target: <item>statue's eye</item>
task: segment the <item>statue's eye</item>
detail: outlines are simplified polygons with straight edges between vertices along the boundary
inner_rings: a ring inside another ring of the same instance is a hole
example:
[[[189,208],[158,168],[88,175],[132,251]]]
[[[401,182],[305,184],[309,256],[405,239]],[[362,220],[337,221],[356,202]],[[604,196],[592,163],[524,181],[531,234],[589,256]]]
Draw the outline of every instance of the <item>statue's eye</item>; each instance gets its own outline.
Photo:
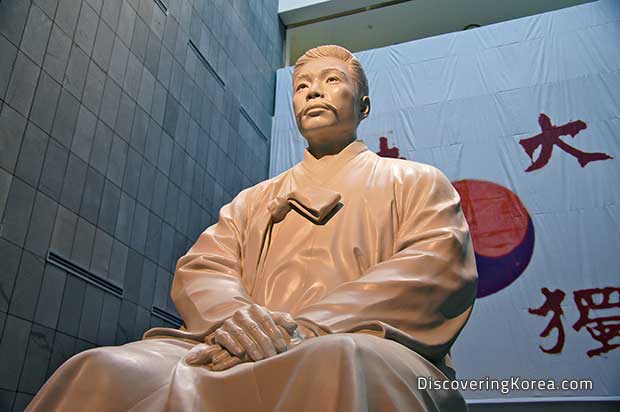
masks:
[[[339,78],[333,76],[328,78],[327,77],[327,82],[330,83],[334,83],[339,81]]]
[[[299,91],[308,87],[305,83],[303,83],[298,85],[296,91]]]

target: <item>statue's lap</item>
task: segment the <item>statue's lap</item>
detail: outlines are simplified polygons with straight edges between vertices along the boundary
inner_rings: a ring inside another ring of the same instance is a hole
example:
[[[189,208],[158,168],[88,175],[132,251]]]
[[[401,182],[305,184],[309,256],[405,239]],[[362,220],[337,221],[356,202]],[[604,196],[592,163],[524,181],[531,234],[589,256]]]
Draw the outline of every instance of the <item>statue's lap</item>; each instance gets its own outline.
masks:
[[[360,392],[359,385],[372,389],[372,395],[382,403],[398,393],[394,401],[415,405],[422,399],[431,404],[448,400],[455,405],[464,405],[461,395],[456,392],[448,396],[441,394],[420,395],[415,385],[418,376],[446,379],[441,371],[421,356],[397,342],[362,333],[342,333],[313,338],[286,352],[265,360],[241,364],[222,372],[214,372],[204,367],[188,366],[182,359],[196,343],[167,338],[153,338],[114,347],[102,347],[88,350],[76,355],[60,367],[35,399],[32,411],[63,410],[61,404],[82,405],[88,410],[115,411],[132,409],[138,405],[146,411],[160,410],[162,402],[167,402],[169,396],[191,402],[198,398],[228,405],[233,401],[226,394],[239,392],[247,395],[233,400],[240,402],[240,409],[250,394],[260,394],[260,399],[270,405],[280,403],[280,394],[285,392],[292,406],[302,401],[308,393],[337,393],[337,397],[354,401],[365,389]],[[292,390],[297,386],[304,390]],[[454,410],[466,410],[460,407]]]
[[[297,347],[272,358],[251,364],[253,370],[260,369],[260,366],[275,363],[282,357],[299,357],[303,351],[303,358],[311,357],[317,363],[323,362],[325,358],[340,357],[344,354],[351,357],[352,361],[373,363],[377,359],[384,363],[401,365],[406,363],[410,368],[413,364],[425,376],[443,376],[437,368],[417,353],[396,342],[371,335],[362,333],[341,333],[317,337],[306,341]],[[168,338],[152,338],[126,344],[121,346],[102,347],[88,350],[77,355],[69,361],[79,361],[87,364],[92,363],[93,369],[99,370],[103,369],[128,374],[146,373],[150,375],[160,372],[169,375],[169,371],[175,367],[196,343]],[[232,369],[249,367],[250,364],[242,364]],[[208,372],[215,376],[219,372]]]

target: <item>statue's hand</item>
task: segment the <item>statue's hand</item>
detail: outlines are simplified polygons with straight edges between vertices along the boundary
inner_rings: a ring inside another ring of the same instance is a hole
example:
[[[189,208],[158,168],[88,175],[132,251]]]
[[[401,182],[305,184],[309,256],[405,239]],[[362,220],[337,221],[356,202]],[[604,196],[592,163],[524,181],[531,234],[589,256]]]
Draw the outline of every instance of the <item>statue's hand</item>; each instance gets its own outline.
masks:
[[[241,309],[234,313],[232,317],[226,320],[222,326],[214,332],[215,342],[227,350],[229,354],[243,361],[258,361],[286,351],[290,340],[297,328],[297,324],[289,314],[282,312],[272,312],[261,306],[255,304],[245,308]]]
[[[228,369],[243,362],[240,358],[233,356],[224,348],[217,344],[213,345],[202,343],[194,346],[188,353],[185,358],[186,363],[191,366],[205,366],[214,371],[220,371]]]
[[[213,354],[212,362],[208,366],[209,369],[213,371],[223,371],[231,368],[239,364],[244,363],[244,361],[239,358],[235,356],[230,354],[227,349],[223,348]]]
[[[201,343],[194,346],[187,354],[184,359],[186,363],[192,366],[204,366],[214,362],[214,358],[217,354],[221,356],[220,352],[224,349],[219,345],[212,345],[204,343]]]
[[[250,359],[247,355],[242,359],[230,353],[227,349],[222,347],[219,345],[214,345],[220,348],[211,354],[210,361],[207,366],[211,371],[221,371],[229,369],[236,365],[250,361]],[[291,349],[306,340],[318,336],[311,330],[300,323],[297,328],[291,334],[279,325],[279,320],[275,321],[275,322],[278,327],[286,338],[288,337],[287,345],[287,349]],[[277,319],[279,316],[273,316]]]

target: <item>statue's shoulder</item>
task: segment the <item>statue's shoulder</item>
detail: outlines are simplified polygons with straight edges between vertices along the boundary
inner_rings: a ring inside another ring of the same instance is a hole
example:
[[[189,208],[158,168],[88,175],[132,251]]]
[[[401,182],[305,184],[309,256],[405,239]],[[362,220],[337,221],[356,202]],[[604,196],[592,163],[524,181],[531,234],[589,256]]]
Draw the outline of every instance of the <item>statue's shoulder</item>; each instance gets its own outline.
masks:
[[[419,162],[405,159],[389,158],[381,157],[375,154],[378,164],[378,169],[390,174],[394,179],[398,179],[404,183],[415,184],[421,181],[425,182],[429,182],[446,179],[442,171],[436,167],[429,164]]]
[[[432,165],[415,161],[400,159],[385,158],[380,161],[389,171],[389,176],[379,180],[390,181],[397,199],[400,199],[400,204],[410,204],[422,196],[426,198],[425,193],[433,193],[432,198],[436,201],[450,200],[458,197],[457,193],[447,176],[438,168]]]

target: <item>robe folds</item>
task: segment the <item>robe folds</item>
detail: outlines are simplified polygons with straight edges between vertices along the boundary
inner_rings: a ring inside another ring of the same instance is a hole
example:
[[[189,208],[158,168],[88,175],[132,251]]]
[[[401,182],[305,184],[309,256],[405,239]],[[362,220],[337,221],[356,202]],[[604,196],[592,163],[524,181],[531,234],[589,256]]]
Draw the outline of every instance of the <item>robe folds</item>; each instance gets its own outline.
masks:
[[[304,160],[288,171],[245,190],[221,209],[219,221],[205,230],[187,254],[178,260],[171,295],[185,323],[183,329],[152,328],[142,340],[117,347],[96,348],[76,355],[60,367],[31,402],[28,412],[55,411],[270,411],[459,411],[467,409],[460,393],[418,388],[418,377],[437,379],[455,378],[448,352],[471,313],[478,283],[473,247],[458,195],[446,177],[434,167],[410,161],[378,157],[359,139],[337,154],[316,159],[306,150]],[[211,342],[213,332],[237,310],[254,303],[289,314],[317,335],[282,354],[257,362],[244,363],[220,373],[189,365],[183,359],[197,342]]]

